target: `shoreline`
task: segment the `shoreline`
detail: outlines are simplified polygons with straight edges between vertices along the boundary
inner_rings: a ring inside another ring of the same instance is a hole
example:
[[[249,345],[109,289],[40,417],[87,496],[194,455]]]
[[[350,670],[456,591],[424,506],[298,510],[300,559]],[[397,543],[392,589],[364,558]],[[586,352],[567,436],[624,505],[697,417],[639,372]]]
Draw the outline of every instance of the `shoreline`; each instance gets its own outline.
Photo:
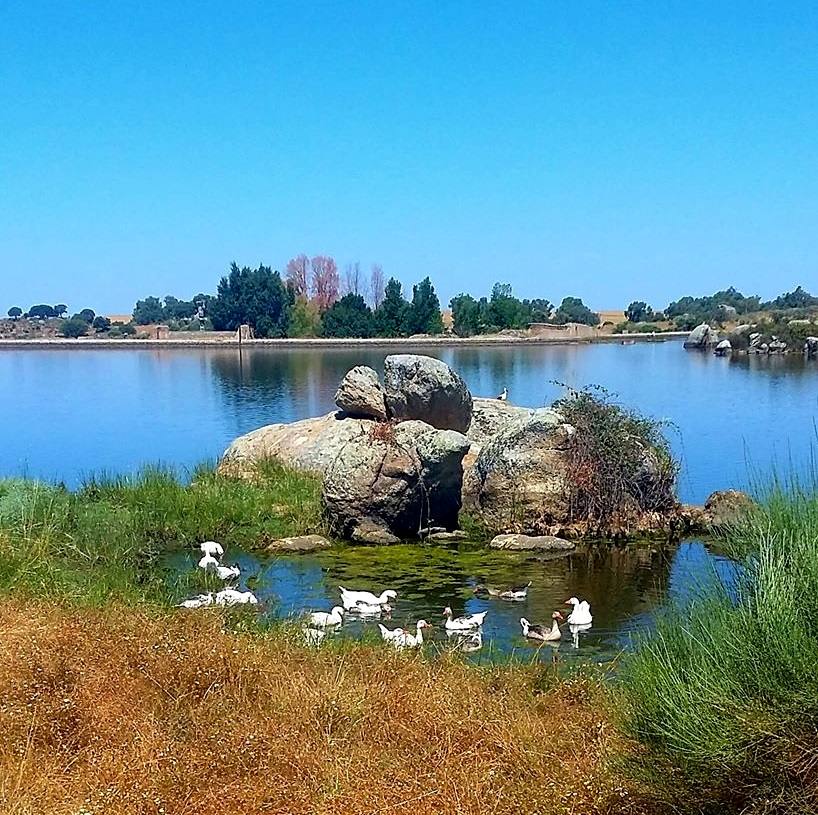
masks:
[[[348,348],[487,347],[506,347],[536,345],[586,345],[606,343],[656,342],[677,341],[687,337],[690,332],[663,332],[652,334],[639,333],[602,335],[595,337],[510,337],[488,336],[464,338],[448,337],[389,338],[352,338],[346,339],[322,338],[256,339],[239,341],[233,337],[229,339],[85,339],[49,338],[0,340],[0,350],[28,349],[53,350],[156,349],[215,348],[267,348],[281,350],[293,349],[330,348],[344,349]]]

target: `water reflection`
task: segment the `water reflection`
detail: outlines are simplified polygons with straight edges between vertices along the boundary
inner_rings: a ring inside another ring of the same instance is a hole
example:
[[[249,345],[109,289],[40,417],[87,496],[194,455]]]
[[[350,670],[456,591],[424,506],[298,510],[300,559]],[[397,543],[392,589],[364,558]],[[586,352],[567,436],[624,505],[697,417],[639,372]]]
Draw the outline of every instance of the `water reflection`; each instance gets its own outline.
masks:
[[[591,627],[563,625],[563,641],[552,644],[563,659],[608,661],[626,647],[633,633],[649,627],[654,612],[667,596],[680,597],[685,588],[707,579],[725,561],[709,554],[700,542],[689,541],[677,546],[597,546],[556,558],[520,553],[498,552],[474,546],[446,547],[403,545],[391,547],[343,547],[311,555],[264,558],[234,550],[225,553],[224,563],[238,562],[243,574],[242,589],[247,582],[265,606],[265,614],[275,618],[301,617],[306,610],[329,610],[339,602],[339,584],[355,590],[396,590],[400,596],[389,618],[389,626],[411,629],[419,618],[435,624],[432,641],[468,652],[487,651],[506,656],[513,652],[536,652],[543,643],[522,639],[520,617],[550,627],[553,610],[565,610],[565,601],[574,595],[590,602],[594,619]],[[455,616],[488,612],[479,643],[470,636],[467,642],[449,641],[444,628],[443,608],[450,605]],[[474,594],[475,585],[520,585],[532,582],[525,601],[511,602]],[[343,635],[359,636],[365,631],[376,631],[378,621],[349,615],[343,625]],[[175,564],[181,569],[193,568],[193,556],[181,555]]]

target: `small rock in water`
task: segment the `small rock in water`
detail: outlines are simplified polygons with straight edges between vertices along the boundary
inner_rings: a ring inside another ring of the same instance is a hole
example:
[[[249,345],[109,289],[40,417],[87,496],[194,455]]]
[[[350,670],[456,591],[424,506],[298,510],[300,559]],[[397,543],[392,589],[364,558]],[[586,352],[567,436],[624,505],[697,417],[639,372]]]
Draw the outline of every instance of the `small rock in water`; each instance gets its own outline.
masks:
[[[551,535],[531,536],[523,534],[513,533],[497,535],[490,543],[490,548],[520,551],[526,550],[553,551],[571,550],[575,548],[575,543]]]
[[[268,551],[306,552],[329,548],[332,546],[331,542],[322,536],[315,534],[287,537],[274,541],[267,546]]]

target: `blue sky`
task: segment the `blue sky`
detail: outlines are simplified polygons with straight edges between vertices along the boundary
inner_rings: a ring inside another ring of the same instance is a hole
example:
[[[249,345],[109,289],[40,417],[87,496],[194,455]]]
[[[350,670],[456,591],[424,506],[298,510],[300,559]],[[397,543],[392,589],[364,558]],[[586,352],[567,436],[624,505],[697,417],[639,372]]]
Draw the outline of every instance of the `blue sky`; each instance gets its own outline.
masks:
[[[730,284],[768,297],[800,283],[818,290],[818,7],[813,3],[624,2],[534,3],[433,2],[43,3],[5,0],[0,15],[0,307],[59,301],[109,312],[129,311],[137,297],[213,290],[230,261],[281,267],[297,252],[332,254],[340,264],[377,262],[408,285],[429,273],[444,302],[461,290],[486,294],[495,280],[509,281],[521,296],[580,296],[595,308],[615,308],[639,297],[660,306],[685,293],[706,293]]]

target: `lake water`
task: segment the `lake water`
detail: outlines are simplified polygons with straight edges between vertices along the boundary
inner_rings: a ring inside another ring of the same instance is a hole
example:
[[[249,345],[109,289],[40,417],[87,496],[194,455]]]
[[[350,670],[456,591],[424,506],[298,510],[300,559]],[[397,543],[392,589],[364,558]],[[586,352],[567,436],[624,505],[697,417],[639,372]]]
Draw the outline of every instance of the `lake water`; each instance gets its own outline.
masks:
[[[357,363],[380,368],[387,352],[370,349],[333,350],[131,349],[105,351],[0,350],[0,388],[5,397],[0,408],[0,476],[27,474],[76,486],[93,471],[130,472],[146,463],[163,462],[184,468],[219,456],[233,438],[262,425],[317,415],[332,410],[334,392],[344,372]],[[265,602],[264,614],[286,617],[336,604],[338,583],[353,588],[394,588],[401,594],[390,625],[412,623],[422,616],[437,626],[434,637],[443,642],[441,611],[450,604],[456,615],[489,609],[484,642],[500,653],[531,649],[520,636],[519,616],[541,624],[573,594],[590,600],[595,624],[575,646],[568,632],[556,652],[565,659],[609,660],[625,646],[633,632],[647,626],[656,607],[668,597],[683,600],[697,585],[730,567],[695,540],[672,547],[601,547],[554,559],[457,547],[404,546],[389,548],[346,547],[314,555],[265,559],[241,552],[228,552],[224,560],[241,564],[243,579]],[[476,395],[494,396],[507,386],[511,402],[532,407],[551,403],[568,386],[602,385],[622,403],[669,422],[669,438],[683,465],[678,491],[683,500],[702,502],[712,490],[746,486],[754,474],[761,479],[774,468],[805,473],[809,467],[818,409],[818,364],[795,357],[745,357],[730,359],[684,351],[678,341],[629,345],[544,346],[424,350],[457,368]],[[533,583],[525,603],[511,603],[474,597],[472,590],[477,581],[505,587],[529,581]],[[363,626],[351,621],[344,630],[357,635]],[[555,652],[546,646],[539,658],[550,658]]]
[[[188,467],[219,456],[233,438],[265,424],[305,418],[332,410],[334,392],[344,372],[357,363],[380,368],[387,351],[366,350],[199,349],[185,350],[0,350],[0,391],[4,396],[0,413],[0,476],[25,473],[75,486],[91,471],[129,472],[146,463],[160,461]],[[746,485],[752,471],[768,472],[773,461],[783,468],[806,469],[818,411],[818,362],[806,362],[800,357],[747,356],[731,359],[684,351],[680,342],[444,349],[425,349],[460,371],[475,395],[495,395],[508,386],[511,402],[531,407],[549,403],[563,392],[558,382],[575,388],[599,384],[618,396],[619,402],[673,423],[667,432],[684,465],[678,489],[683,500],[701,502],[712,490]]]

